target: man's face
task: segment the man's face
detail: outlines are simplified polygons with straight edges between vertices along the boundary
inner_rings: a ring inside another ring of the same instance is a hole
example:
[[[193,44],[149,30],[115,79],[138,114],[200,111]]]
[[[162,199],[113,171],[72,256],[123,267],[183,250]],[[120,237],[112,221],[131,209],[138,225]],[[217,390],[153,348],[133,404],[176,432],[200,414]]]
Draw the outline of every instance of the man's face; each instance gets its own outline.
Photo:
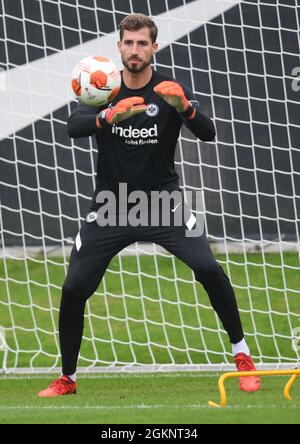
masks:
[[[137,31],[131,31],[125,30],[123,36],[122,41],[118,41],[118,48],[120,52],[123,65],[132,73],[137,73],[142,71],[151,64],[153,54],[155,54],[157,50],[157,43],[152,43],[150,36],[150,32],[149,28],[145,27]]]

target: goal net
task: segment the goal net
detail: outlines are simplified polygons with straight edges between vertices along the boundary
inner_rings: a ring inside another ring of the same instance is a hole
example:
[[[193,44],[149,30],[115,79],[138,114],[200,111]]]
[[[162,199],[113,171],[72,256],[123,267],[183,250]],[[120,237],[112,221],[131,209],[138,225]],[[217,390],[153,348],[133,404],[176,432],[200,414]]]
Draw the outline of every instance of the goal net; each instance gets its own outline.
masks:
[[[61,286],[67,271],[70,250],[82,221],[87,214],[94,186],[97,148],[92,138],[71,140],[67,135],[66,124],[69,115],[76,105],[70,88],[70,74],[75,63],[85,56],[93,54],[108,55],[121,67],[116,49],[117,25],[124,16],[134,11],[153,16],[159,28],[158,42],[160,49],[154,61],[155,69],[185,83],[192,88],[204,111],[214,119],[217,135],[214,142],[203,143],[183,128],[176,152],[176,165],[183,191],[202,190],[207,234],[217,258],[230,278],[236,294],[247,341],[256,362],[269,366],[294,366],[299,359],[300,339],[300,275],[299,252],[300,166],[300,89],[299,0],[193,0],[147,0],[1,0],[0,5],[0,182],[1,190],[0,213],[0,367],[4,370],[53,370],[60,366],[58,319]],[[113,259],[100,286],[86,306],[84,335],[78,366],[90,370],[127,368],[140,369],[217,368],[232,363],[231,348],[227,335],[211,307],[204,289],[196,282],[190,269],[155,244],[133,244]]]

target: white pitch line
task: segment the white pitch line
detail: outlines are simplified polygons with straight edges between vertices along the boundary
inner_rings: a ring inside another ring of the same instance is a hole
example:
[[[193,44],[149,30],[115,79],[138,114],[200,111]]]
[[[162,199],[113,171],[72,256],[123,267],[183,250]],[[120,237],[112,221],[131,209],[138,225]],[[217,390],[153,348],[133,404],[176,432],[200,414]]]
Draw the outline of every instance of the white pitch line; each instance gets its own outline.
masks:
[[[169,405],[159,404],[153,405],[149,404],[134,404],[130,405],[124,405],[122,406],[118,405],[114,406],[110,405],[106,406],[102,405],[94,406],[85,405],[87,406],[44,406],[40,405],[24,406],[0,406],[0,410],[36,410],[34,409],[43,410],[118,410],[125,410],[129,409],[144,410],[153,410],[166,409],[171,410],[176,409],[180,410],[189,409],[210,409],[213,411],[214,409],[206,404],[191,404]],[[272,405],[264,404],[256,404],[242,405],[227,405],[224,409],[220,409],[224,411],[230,409],[279,409],[300,409],[300,405],[290,404],[270,404]]]
[[[165,378],[169,379],[174,378],[199,378],[197,379],[206,378],[218,378],[225,372],[208,373],[206,374],[201,372],[192,374],[187,372],[177,374],[175,373],[163,373],[161,374],[157,373],[153,374],[145,373],[126,373],[122,374],[118,373],[114,374],[110,374],[110,373],[98,375],[78,374],[77,381],[91,380],[114,379],[122,378],[120,379],[128,379],[139,378],[143,379],[152,378]],[[5,374],[0,376],[0,381],[11,380],[44,380],[53,379],[59,375],[50,374],[46,374],[20,375],[21,376]],[[287,375],[272,375],[272,378],[285,378]]]
[[[192,374],[188,373],[178,374],[171,373],[161,374],[144,374],[126,373],[122,374],[118,373],[116,374],[107,374],[95,375],[79,374],[77,379],[82,381],[86,379],[92,380],[103,379],[113,379],[120,378],[124,379],[141,378],[187,378],[185,377],[194,378],[200,378],[207,377],[212,378],[216,378],[222,373],[216,374],[211,374],[213,373],[205,374],[201,373],[197,374]],[[8,375],[0,375],[0,381],[9,380],[14,380],[43,379],[52,379],[56,376],[52,374],[44,374],[42,375],[28,375],[24,376]]]

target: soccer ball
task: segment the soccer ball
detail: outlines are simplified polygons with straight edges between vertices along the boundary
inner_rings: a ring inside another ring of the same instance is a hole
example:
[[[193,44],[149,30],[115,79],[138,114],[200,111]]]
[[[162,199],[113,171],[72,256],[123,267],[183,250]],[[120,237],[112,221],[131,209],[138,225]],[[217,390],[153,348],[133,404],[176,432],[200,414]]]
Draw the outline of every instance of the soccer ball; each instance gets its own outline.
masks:
[[[121,85],[121,76],[119,71],[116,67],[112,60],[106,57],[96,56],[90,56],[83,59],[76,64],[71,75],[72,83],[72,88],[78,100],[84,104],[94,106],[102,106],[111,102],[118,93]]]

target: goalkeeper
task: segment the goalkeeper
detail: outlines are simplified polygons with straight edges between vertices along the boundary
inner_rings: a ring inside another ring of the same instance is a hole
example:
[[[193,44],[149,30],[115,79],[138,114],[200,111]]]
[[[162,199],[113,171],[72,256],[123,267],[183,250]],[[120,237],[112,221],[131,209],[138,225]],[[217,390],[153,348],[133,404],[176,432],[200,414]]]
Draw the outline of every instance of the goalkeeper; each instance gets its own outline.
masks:
[[[174,225],[174,216],[178,210],[185,213],[187,209],[183,201],[169,210],[170,222],[169,226],[164,225],[160,219],[157,225],[125,225],[120,223],[101,225],[97,219],[98,211],[103,203],[99,197],[102,192],[114,193],[115,198],[120,198],[120,184],[126,184],[126,192],[141,190],[149,195],[152,191],[179,192],[178,177],[174,168],[174,152],[181,128],[183,124],[198,138],[203,141],[214,140],[215,132],[213,122],[199,110],[199,104],[189,89],[180,83],[153,70],[151,63],[158,46],[156,42],[157,28],[153,20],[142,14],[131,14],[123,19],[120,25],[120,40],[117,45],[124,65],[121,89],[108,108],[104,109],[79,104],[68,120],[68,132],[71,138],[95,136],[99,149],[96,184],[90,211],[77,236],[71,255],[67,276],[63,286],[59,318],[59,331],[62,360],[62,375],[47,388],[39,393],[40,398],[76,393],[76,368],[83,333],[85,304],[87,300],[97,289],[112,258],[125,247],[137,241],[156,242],[183,261],[193,270],[196,280],[201,283],[207,292],[211,303],[228,334],[232,346],[233,358],[238,371],[256,370],[244,337],[234,292],[229,280],[214,258],[205,234],[194,237],[186,236],[186,230],[188,225],[185,216],[181,225]],[[261,386],[259,377],[240,377],[240,390],[255,391]],[[160,208],[160,216],[164,209]],[[120,210],[116,216],[121,216]]]

